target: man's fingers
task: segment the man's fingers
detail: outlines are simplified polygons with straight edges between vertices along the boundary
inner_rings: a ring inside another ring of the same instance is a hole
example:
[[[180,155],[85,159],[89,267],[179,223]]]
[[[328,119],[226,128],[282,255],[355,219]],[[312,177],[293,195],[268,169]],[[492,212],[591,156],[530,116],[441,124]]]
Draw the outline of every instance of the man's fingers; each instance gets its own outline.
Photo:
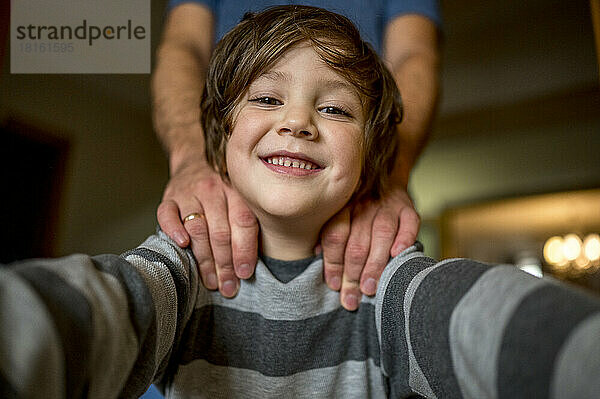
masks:
[[[359,204],[354,208],[350,235],[345,249],[344,264],[344,281],[355,283],[357,286],[363,269],[367,260],[369,253],[372,239],[371,234],[373,222],[378,208],[373,204],[367,203],[365,204]]]
[[[353,211],[353,215],[350,235],[345,249],[344,260],[344,267],[341,292],[341,298],[342,306],[348,310],[356,310],[360,301],[361,295],[359,284],[361,273],[367,260],[371,243],[371,228],[377,207],[366,204],[358,204]]]
[[[390,253],[393,258],[404,250],[414,244],[420,227],[420,218],[416,211],[411,206],[407,206],[402,209],[400,216],[400,225]]]
[[[192,218],[184,219],[183,223],[192,238],[191,247],[197,262],[202,281],[204,285],[207,289],[214,290],[218,288],[218,281],[215,271],[208,233],[208,226],[204,215],[202,209],[197,209],[197,211],[189,214],[195,216]]]
[[[174,241],[181,247],[184,248],[189,245],[189,237],[180,217],[179,209],[176,202],[172,200],[164,200],[159,206],[157,210],[157,220],[162,230]]]
[[[257,259],[259,226],[255,216],[238,193],[233,189],[228,186],[225,190],[227,198],[229,222],[231,230],[231,243],[234,269],[239,278],[247,279],[253,274]]]
[[[324,271],[326,283],[333,290],[340,290],[342,285],[342,276],[344,265],[344,255],[346,244],[350,231],[350,208],[346,206],[329,220],[324,227],[321,234],[321,245],[323,253]]]
[[[342,282],[342,287],[340,291],[340,298],[342,306],[347,310],[352,311],[358,309],[359,305],[362,295],[357,281],[353,280],[352,281],[347,279],[346,274],[344,274]]]
[[[361,282],[360,286],[363,293],[370,296],[376,294],[377,284],[382,272],[389,260],[389,256],[393,241],[398,229],[398,218],[392,211],[385,208],[380,208],[375,217],[372,227],[372,239],[369,254],[365,265],[361,275]]]
[[[177,174],[172,177],[167,186],[164,199],[156,213],[162,230],[182,247],[190,245],[197,261],[202,280],[206,287],[210,289],[218,288],[223,295],[227,297],[235,296],[239,287],[239,281],[234,272],[232,256],[231,233],[229,224],[227,198],[225,192],[228,186],[224,183],[219,175],[213,171],[208,170],[200,164],[191,163],[185,168],[179,170]],[[192,214],[197,214],[196,218],[189,218],[185,223],[181,220]]]
[[[206,220],[208,227],[209,240],[218,280],[219,289],[223,296],[228,297],[234,297],[239,287],[239,281],[235,275],[232,258],[231,249],[231,235],[227,213],[227,205],[225,195],[222,189],[217,189],[208,186],[205,190],[205,195],[203,199],[203,204]]]

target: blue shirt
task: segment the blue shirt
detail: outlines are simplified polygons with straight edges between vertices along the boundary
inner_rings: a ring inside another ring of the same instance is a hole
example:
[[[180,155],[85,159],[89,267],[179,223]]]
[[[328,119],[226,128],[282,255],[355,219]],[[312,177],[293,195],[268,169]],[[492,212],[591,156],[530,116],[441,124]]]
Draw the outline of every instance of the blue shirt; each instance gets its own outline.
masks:
[[[219,40],[240,21],[245,13],[249,11],[260,11],[270,6],[286,4],[299,4],[322,7],[345,16],[354,22],[361,33],[363,40],[372,44],[377,51],[381,52],[384,30],[388,23],[396,17],[405,14],[420,14],[430,19],[436,26],[441,27],[441,21],[438,0],[304,0],[300,1],[296,0],[265,0],[255,1],[233,0],[169,0],[168,10],[182,3],[195,2],[203,4],[210,8],[215,19],[216,39]]]

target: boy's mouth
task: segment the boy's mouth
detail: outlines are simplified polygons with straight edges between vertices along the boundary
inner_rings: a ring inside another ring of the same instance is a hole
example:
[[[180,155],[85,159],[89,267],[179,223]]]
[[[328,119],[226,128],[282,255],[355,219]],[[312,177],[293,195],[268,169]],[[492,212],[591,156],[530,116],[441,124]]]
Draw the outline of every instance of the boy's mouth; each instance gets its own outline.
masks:
[[[260,158],[265,162],[279,167],[300,169],[307,170],[313,170],[322,169],[322,167],[315,161],[307,157],[303,154],[294,153],[290,153],[285,151],[274,153]]]
[[[316,169],[320,168],[318,166],[308,161],[287,157],[282,157],[279,156],[275,157],[270,157],[265,160],[270,164],[272,164],[287,167],[304,169],[309,170]]]

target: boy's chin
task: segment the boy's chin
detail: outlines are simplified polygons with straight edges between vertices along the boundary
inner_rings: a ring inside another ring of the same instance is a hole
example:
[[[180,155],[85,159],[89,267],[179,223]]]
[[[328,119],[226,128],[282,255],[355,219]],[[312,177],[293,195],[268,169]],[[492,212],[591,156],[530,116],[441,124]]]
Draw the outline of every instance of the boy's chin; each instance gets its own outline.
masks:
[[[279,201],[275,202],[263,203],[259,205],[260,211],[256,212],[261,215],[261,213],[267,217],[283,222],[302,221],[309,222],[325,221],[335,214],[337,212],[332,209],[324,209],[323,204],[289,201]]]
[[[350,195],[340,191],[334,194],[315,189],[312,187],[303,187],[301,188],[289,186],[285,189],[272,188],[264,187],[262,191],[246,192],[240,191],[256,216],[263,215],[272,221],[291,222],[305,222],[309,224],[324,223],[344,207]]]
[[[312,215],[318,210],[314,207],[308,207],[304,205],[299,204],[285,203],[277,203],[275,204],[263,204],[261,208],[265,214],[273,217],[285,219],[295,219],[304,218]]]

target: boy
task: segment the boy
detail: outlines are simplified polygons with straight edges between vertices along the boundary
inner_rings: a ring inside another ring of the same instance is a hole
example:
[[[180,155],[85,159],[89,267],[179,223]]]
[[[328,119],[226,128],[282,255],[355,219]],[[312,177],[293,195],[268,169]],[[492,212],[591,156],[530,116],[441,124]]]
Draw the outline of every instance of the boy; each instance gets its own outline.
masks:
[[[382,192],[395,148],[393,126],[400,118],[399,96],[388,72],[347,19],[314,7],[276,7],[246,18],[219,43],[212,59],[202,103],[208,160],[235,185],[257,216],[261,227],[261,258],[253,278],[242,282],[238,296],[229,300],[200,286],[194,258],[161,232],[120,257],[105,255],[92,258],[80,255],[54,260],[36,260],[14,265],[0,275],[0,395],[31,397],[133,397],[142,393],[151,382],[158,379],[167,397],[406,397],[416,393],[428,397],[517,397],[521,396],[590,397],[599,384],[594,374],[600,369],[596,330],[599,325],[600,304],[593,299],[520,273],[509,266],[490,267],[466,260],[451,260],[438,263],[422,255],[418,243],[389,262],[375,298],[362,298],[358,312],[341,309],[337,292],[329,290],[322,280],[322,261],[311,254],[322,224],[349,201],[359,201],[366,192]],[[530,329],[546,323],[551,327],[540,344]],[[570,304],[567,312],[549,303],[538,298]]]

